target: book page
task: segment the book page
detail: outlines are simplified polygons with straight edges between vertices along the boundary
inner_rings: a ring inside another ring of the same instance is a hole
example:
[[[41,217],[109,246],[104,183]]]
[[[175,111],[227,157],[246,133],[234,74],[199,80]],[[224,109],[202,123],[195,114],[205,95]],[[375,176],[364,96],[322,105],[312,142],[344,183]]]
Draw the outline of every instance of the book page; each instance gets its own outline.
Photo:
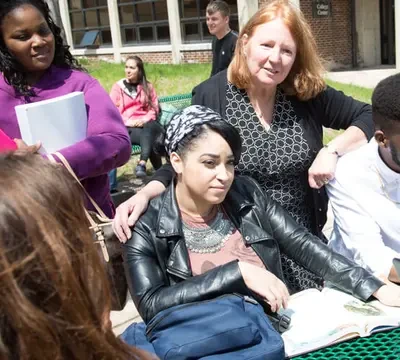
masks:
[[[291,317],[291,325],[289,330],[282,334],[285,345],[285,350],[288,356],[292,356],[307,352],[322,347],[327,346],[341,339],[358,336],[359,327],[357,323],[350,318],[346,318],[346,313],[340,305],[336,306],[326,302],[325,295],[315,289],[310,289],[298,293],[290,297],[288,309],[280,310],[279,313],[285,314]]]
[[[285,349],[288,356],[293,356],[307,352],[358,336],[368,336],[373,328],[382,330],[382,326],[399,326],[400,314],[400,309],[385,306],[376,301],[365,303],[348,294],[332,288],[324,288],[321,293],[315,289],[305,290],[290,297],[288,309],[278,311],[291,317],[291,325],[288,331],[282,335],[285,345]]]
[[[344,293],[333,288],[323,288],[322,293],[327,300],[331,303],[342,306],[346,312],[346,316],[358,324],[360,328],[360,336],[368,336],[377,326],[381,329],[400,326],[400,308],[386,306],[382,304],[377,300],[371,301],[366,303],[359,300],[350,295]]]

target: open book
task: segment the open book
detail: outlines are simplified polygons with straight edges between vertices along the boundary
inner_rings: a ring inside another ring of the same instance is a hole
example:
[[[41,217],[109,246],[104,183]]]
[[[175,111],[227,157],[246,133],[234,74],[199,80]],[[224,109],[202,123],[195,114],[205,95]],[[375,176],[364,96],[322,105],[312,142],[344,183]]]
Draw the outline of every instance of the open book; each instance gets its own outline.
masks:
[[[86,138],[87,128],[87,114],[83,92],[74,92],[69,94],[42,101],[26,104],[16,106],[15,109],[22,138],[29,146],[41,141],[42,145],[40,152],[43,154],[52,153],[74,144]]]
[[[331,288],[325,288],[321,291],[314,289],[308,289],[291,296],[289,302],[288,308],[280,310],[279,313],[286,314],[292,318],[289,330],[282,335],[285,346],[286,356],[291,357],[305,353],[359,336],[364,337],[376,332],[391,328],[400,326],[400,308],[390,307],[383,305],[376,300],[366,303],[358,300],[352,296]]]

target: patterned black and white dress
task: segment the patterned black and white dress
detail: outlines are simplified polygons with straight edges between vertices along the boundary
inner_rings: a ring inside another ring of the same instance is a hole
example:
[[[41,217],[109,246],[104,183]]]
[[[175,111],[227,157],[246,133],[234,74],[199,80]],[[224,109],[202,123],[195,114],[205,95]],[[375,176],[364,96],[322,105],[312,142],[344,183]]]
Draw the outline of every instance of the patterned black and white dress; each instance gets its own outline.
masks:
[[[293,217],[298,223],[311,231],[311,224],[312,214],[306,200],[307,194],[308,170],[312,163],[314,157],[305,137],[303,128],[300,126],[298,117],[295,112],[291,103],[282,91],[277,90],[272,122],[268,131],[261,123],[245,91],[238,89],[228,82],[227,95],[226,118],[240,133],[243,143],[241,159],[237,167],[237,172],[254,178],[268,195],[283,206]],[[323,280],[302,267],[282,253],[282,265],[285,278],[295,292],[312,287],[321,288]]]

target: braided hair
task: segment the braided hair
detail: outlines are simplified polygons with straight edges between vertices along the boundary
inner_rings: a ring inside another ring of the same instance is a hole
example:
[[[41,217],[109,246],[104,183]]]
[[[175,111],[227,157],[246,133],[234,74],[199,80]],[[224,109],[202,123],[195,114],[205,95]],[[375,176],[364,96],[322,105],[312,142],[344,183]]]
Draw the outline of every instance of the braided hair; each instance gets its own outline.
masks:
[[[16,91],[22,95],[29,96],[33,94],[29,87],[27,80],[27,74],[25,70],[15,57],[11,54],[5,44],[1,27],[5,17],[12,11],[17,8],[24,5],[30,5],[34,7],[42,14],[54,36],[55,42],[55,55],[52,64],[62,67],[65,67],[82,71],[86,71],[71,54],[69,50],[69,46],[64,44],[61,34],[61,29],[54,22],[50,14],[50,10],[47,4],[44,0],[0,0],[0,71],[9,85],[13,86]]]

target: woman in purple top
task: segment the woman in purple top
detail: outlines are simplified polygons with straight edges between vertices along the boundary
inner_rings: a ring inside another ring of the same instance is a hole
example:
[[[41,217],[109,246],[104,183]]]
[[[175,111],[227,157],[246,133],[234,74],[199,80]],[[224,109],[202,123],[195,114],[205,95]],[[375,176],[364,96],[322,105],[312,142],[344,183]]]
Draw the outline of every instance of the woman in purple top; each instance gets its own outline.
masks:
[[[96,80],[87,74],[69,52],[60,35],[60,28],[55,25],[49,13],[49,8],[43,0],[0,0],[0,73],[0,128],[11,138],[21,138],[20,132],[14,108],[17,105],[45,100],[77,91],[83,92],[87,109],[88,123],[86,139],[59,151],[65,156],[86,189],[108,216],[114,216],[114,209],[109,192],[108,171],[122,165],[128,161],[131,149],[130,140],[120,115],[106,92]]]

